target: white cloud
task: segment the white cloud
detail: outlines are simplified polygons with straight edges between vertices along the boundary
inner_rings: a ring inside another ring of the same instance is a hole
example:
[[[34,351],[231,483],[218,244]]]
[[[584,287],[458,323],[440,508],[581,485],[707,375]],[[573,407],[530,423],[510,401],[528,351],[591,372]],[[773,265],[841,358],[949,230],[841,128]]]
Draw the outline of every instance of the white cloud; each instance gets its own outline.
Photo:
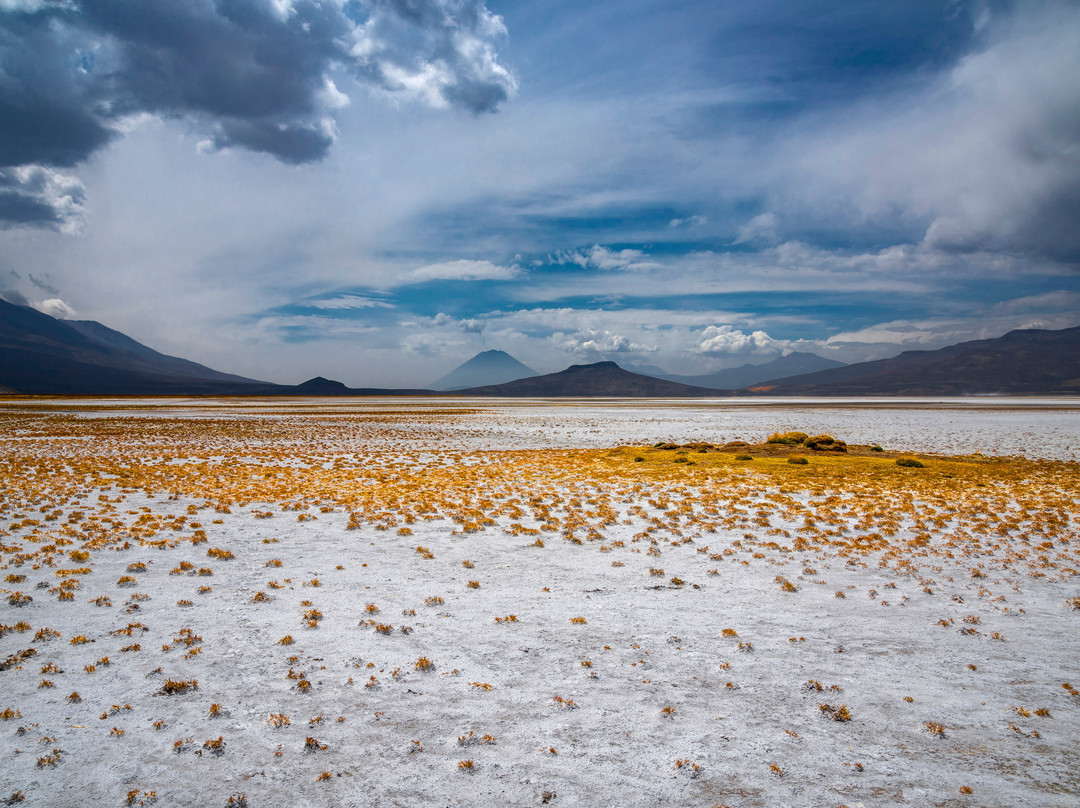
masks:
[[[461,344],[461,340],[448,340],[443,333],[412,333],[404,336],[401,341],[401,347],[406,353],[419,356],[435,356],[450,353],[455,353]]]
[[[549,263],[560,265],[572,264],[582,267],[603,270],[645,270],[661,268],[662,265],[648,259],[643,251],[634,249],[610,250],[597,244],[587,250],[561,251],[549,257]]]
[[[505,38],[507,31],[502,19],[476,0],[428,0],[423,3],[372,3],[367,21],[355,31],[349,52],[361,76],[373,78],[376,86],[389,93],[419,100],[433,107],[462,106],[475,112],[490,111],[517,93],[517,79],[499,62],[495,43]]]
[[[693,228],[705,224],[708,220],[706,216],[702,215],[694,215],[684,218],[676,218],[669,221],[668,225],[669,229],[684,227]]]
[[[550,341],[565,351],[582,354],[604,354],[650,352],[654,352],[658,349],[654,346],[636,343],[626,336],[605,330],[587,329],[570,335],[559,333],[553,334]]]
[[[388,302],[361,295],[344,295],[329,299],[304,301],[303,305],[309,308],[328,310],[347,310],[376,308],[391,309],[395,306]]]
[[[822,345],[829,348],[862,347],[864,353],[872,346],[891,346],[907,349],[935,349],[967,341],[996,338],[1012,330],[1033,328],[1055,330],[1080,325],[1080,293],[1062,292],[1019,298],[989,307],[974,318],[937,318],[892,320],[855,330],[838,333],[824,340]]]
[[[1057,313],[1073,313],[1080,312],[1080,292],[1061,290],[1056,290],[1042,294],[1026,296],[1000,302],[993,305],[988,312],[991,317],[1003,315],[1018,314],[1025,317],[1030,317],[1035,311],[1050,315]],[[1076,314],[1076,319],[1080,323],[1080,314]]]
[[[320,340],[335,340],[378,333],[380,329],[355,320],[334,318],[318,315],[281,315],[272,314],[259,317],[250,328],[248,336],[255,344],[274,343],[299,334]]]
[[[737,245],[755,242],[774,243],[778,237],[777,230],[779,223],[778,217],[773,212],[765,212],[754,217],[745,224],[737,228],[737,236],[733,243]]]
[[[769,161],[768,194],[785,199],[795,213],[832,227],[843,227],[843,220],[924,226],[926,247],[952,252],[1025,252],[1075,261],[1080,257],[1080,228],[1075,227],[1080,201],[1080,94],[1075,77],[1080,75],[1080,17],[1073,2],[1018,3],[1015,12],[994,16],[980,38],[982,45],[943,74],[861,103],[825,123],[807,120],[789,132]]]
[[[907,320],[894,320],[851,331],[842,332],[834,335],[825,340],[826,345],[846,345],[854,343],[886,343],[901,346],[924,346],[941,342],[944,333],[948,334],[951,330],[945,325]],[[951,326],[954,330],[957,324],[954,320]]]
[[[339,90],[333,80],[328,76],[323,75],[323,88],[317,95],[317,100],[321,107],[325,109],[332,110],[342,109],[350,105],[350,98]]]
[[[73,7],[71,0],[0,0],[0,12],[11,13],[33,13],[47,7],[62,8],[69,8]]]
[[[382,71],[387,87],[391,92],[436,108],[444,108],[449,105],[443,94],[443,90],[450,83],[451,75],[444,64],[424,63],[414,70],[410,70],[389,64],[382,66]]]
[[[790,342],[786,340],[776,340],[760,329],[748,334],[742,331],[734,329],[730,324],[722,326],[709,326],[702,332],[696,349],[698,353],[714,356],[737,355],[763,355],[790,351]]]
[[[422,282],[432,280],[507,280],[515,278],[523,273],[518,265],[502,266],[486,261],[460,259],[452,261],[431,264],[415,269],[406,276],[407,282]]]
[[[984,275],[988,272],[1045,271],[1046,264],[1012,256],[978,254],[969,256],[949,255],[920,246],[903,245],[874,252],[846,252],[822,249],[796,240],[752,252],[702,252],[665,257],[662,263],[645,252],[624,267],[628,270],[649,269],[619,275],[618,293],[623,297],[656,298],[684,295],[729,294],[743,292],[808,292],[822,295],[831,291],[883,294],[925,294],[935,288],[938,274]],[[577,297],[610,298],[613,289],[611,279],[600,274],[578,273],[549,276],[537,275],[507,291],[515,301],[548,302]],[[579,252],[553,254],[551,263],[590,265],[588,254]]]
[[[626,249],[615,251],[595,245],[589,252],[588,259],[589,265],[602,270],[608,270],[617,269],[624,270],[638,263],[643,256],[642,250]]]
[[[485,324],[482,320],[474,318],[458,319],[441,312],[429,321],[431,325],[442,327],[448,327],[460,330],[467,333],[474,333],[478,334],[484,331]]]
[[[635,308],[617,309],[590,308],[585,310],[566,307],[537,307],[506,312],[496,311],[485,315],[483,319],[493,327],[507,327],[526,332],[532,332],[545,330],[571,332],[593,329],[599,331],[608,330],[621,333],[637,332],[654,333],[661,330],[683,328],[700,328],[711,322],[723,319],[730,321],[747,321],[748,315],[728,311],[708,310],[646,309]]]
[[[73,319],[77,313],[71,306],[61,299],[57,298],[51,298],[30,304],[37,310],[57,319]]]

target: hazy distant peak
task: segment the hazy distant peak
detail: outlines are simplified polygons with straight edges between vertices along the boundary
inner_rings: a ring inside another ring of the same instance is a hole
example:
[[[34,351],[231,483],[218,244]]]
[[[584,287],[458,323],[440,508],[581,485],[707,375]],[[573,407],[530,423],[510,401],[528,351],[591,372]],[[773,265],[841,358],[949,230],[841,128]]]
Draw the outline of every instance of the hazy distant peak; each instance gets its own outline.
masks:
[[[490,349],[477,354],[430,385],[431,389],[442,391],[450,391],[482,386],[494,385],[529,377],[536,376],[537,372],[502,350]]]

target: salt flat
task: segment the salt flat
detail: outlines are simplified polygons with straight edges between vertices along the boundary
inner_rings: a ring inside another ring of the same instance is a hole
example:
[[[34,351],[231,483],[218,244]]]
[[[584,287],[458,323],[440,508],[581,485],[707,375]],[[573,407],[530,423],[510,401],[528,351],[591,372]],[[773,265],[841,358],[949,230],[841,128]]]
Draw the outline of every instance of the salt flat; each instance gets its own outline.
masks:
[[[1077,407],[1069,401],[766,404],[320,400],[9,401],[0,406],[0,537],[4,598],[0,603],[0,797],[34,805],[427,805],[1075,805],[1080,793],[1080,678]],[[736,437],[757,444],[773,431],[795,429],[846,439],[851,453],[723,447]],[[919,453],[923,468],[898,467],[896,450]]]

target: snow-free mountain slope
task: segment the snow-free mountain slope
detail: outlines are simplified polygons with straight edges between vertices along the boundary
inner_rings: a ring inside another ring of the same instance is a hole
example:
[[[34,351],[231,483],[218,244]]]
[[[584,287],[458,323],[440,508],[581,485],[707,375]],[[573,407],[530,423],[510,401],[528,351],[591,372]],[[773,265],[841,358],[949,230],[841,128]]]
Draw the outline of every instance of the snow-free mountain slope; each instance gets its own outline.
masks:
[[[1080,393],[1080,327],[1053,331],[1034,329],[1012,331],[998,338],[967,342],[932,351],[907,351],[893,358],[849,365],[844,367],[765,383],[751,387],[751,391],[771,395],[873,395],[1076,394]]]
[[[716,389],[734,390],[773,380],[836,368],[843,367],[844,363],[826,358],[807,352],[794,352],[759,365],[747,364],[738,367],[724,369],[707,374],[697,375],[678,375],[666,374],[659,377],[685,384]]]

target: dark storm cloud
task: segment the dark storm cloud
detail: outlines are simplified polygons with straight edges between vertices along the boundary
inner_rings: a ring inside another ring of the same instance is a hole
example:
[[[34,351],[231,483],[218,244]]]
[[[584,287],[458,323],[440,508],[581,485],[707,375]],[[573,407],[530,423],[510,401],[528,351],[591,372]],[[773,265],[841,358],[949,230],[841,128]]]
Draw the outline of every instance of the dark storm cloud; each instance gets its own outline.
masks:
[[[43,224],[50,223],[59,224],[59,216],[53,208],[39,199],[23,194],[16,190],[2,189],[0,193],[0,221],[12,224]]]
[[[478,0],[93,0],[16,0],[0,4],[0,166],[75,166],[119,135],[119,124],[140,114],[187,119],[208,133],[207,145],[216,148],[236,147],[267,153],[288,164],[321,160],[335,141],[334,111],[349,100],[333,83],[347,77],[383,91],[477,112],[492,111],[515,91],[515,80],[498,62],[493,44],[506,33],[501,21]],[[51,223],[64,213],[49,210],[41,198],[21,197],[18,189],[8,185],[0,219],[15,223]]]
[[[77,179],[62,175],[46,167],[31,165],[7,169],[0,167],[0,228],[23,225],[30,225],[70,232],[80,227],[85,194],[83,186]]]
[[[238,147],[269,153],[285,163],[299,164],[320,160],[335,141],[332,127],[323,122],[276,123],[272,121],[228,118],[221,121],[214,127],[211,143],[215,149]]]
[[[109,122],[95,111],[95,91],[82,62],[86,38],[63,26],[52,24],[52,13],[0,13],[0,165],[16,166],[36,163],[57,166],[72,166],[109,142],[113,135]]]
[[[322,97],[328,71],[348,56],[342,49],[354,27],[336,4],[300,0],[281,16],[268,1],[244,0],[190,0],[180,3],[139,0],[81,0],[78,16],[68,15],[69,23],[81,25],[98,48],[90,70],[101,81],[94,91],[95,112],[110,119],[142,112],[165,115],[188,115],[210,120],[225,133],[214,137],[219,146],[238,146],[271,154],[286,162],[304,162],[321,158],[332,143],[332,136],[317,133],[329,108]]]

